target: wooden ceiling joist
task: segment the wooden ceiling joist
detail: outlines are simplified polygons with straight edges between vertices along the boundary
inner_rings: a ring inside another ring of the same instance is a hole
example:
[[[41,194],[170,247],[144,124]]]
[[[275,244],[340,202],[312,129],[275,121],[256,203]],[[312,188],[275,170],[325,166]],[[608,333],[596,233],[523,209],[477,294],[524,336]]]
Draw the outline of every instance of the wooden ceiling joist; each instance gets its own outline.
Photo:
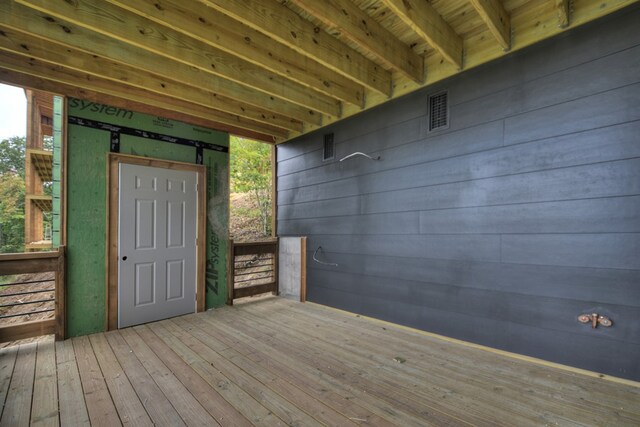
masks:
[[[290,0],[296,5],[323,22],[327,27],[352,41],[376,56],[383,62],[394,69],[403,73],[417,83],[422,83],[424,79],[424,58],[416,53],[407,45],[403,43],[379,23],[350,1],[330,0],[319,1],[315,0]]]
[[[511,38],[510,33],[511,31],[510,16],[505,10],[500,0],[469,0],[488,27],[490,31],[502,47],[503,49],[507,50],[510,48]]]
[[[161,56],[178,61],[280,98],[335,117],[340,116],[340,102],[329,96],[312,90],[207,44],[120,8],[100,0],[81,0],[54,2],[47,0],[17,0],[17,2],[52,16],[103,34],[121,42],[131,44]]]
[[[458,69],[462,69],[463,45],[462,39],[449,25],[428,2],[421,0],[384,0],[385,5],[418,35],[443,56],[446,60],[455,65]]]
[[[276,138],[269,134],[253,131],[249,129],[225,124],[206,118],[185,114],[174,110],[163,104],[157,106],[137,102],[82,88],[75,85],[69,85],[27,74],[5,69],[0,66],[0,82],[11,85],[40,90],[107,105],[123,109],[152,115],[180,121],[194,125],[217,130],[260,141],[271,143],[277,142]]]
[[[297,132],[302,131],[302,122],[259,108],[208,92],[180,82],[161,78],[153,74],[120,64],[95,55],[89,54],[73,48],[67,47],[6,28],[0,25],[3,35],[0,39],[0,50],[12,52],[41,60],[49,63],[56,64],[98,77],[107,79],[118,83],[132,86],[185,101],[192,101],[202,106],[239,115],[246,118]]]
[[[189,2],[134,0],[107,0],[120,7],[126,9],[199,40],[212,46],[300,83],[308,87],[360,107],[364,106],[364,87],[320,64],[315,63],[307,57],[253,29],[229,17],[214,9],[195,2]]]
[[[391,73],[297,14],[292,10],[274,0],[202,0],[207,4],[225,14],[265,34],[337,72],[369,88],[390,97],[392,90]]]
[[[575,27],[640,1],[638,0],[469,0],[9,0],[0,0],[0,80],[191,123],[275,143],[313,130],[447,78],[500,57],[561,33],[567,26]]]
[[[559,28],[565,28],[569,26],[570,22],[570,0],[554,0],[558,16],[558,24]]]
[[[71,47],[93,55],[105,57],[121,64],[126,64],[141,70],[186,83],[219,96],[235,99],[237,101],[262,108],[304,122],[320,125],[322,121],[322,115],[307,108],[291,103],[222,78],[214,78],[209,74],[180,62],[156,55],[146,50],[127,44],[119,44],[117,48],[111,47],[111,40],[106,36],[66,22],[57,20],[35,10],[10,2],[0,2],[0,25],[9,28],[36,36],[41,39]]]
[[[69,85],[74,85],[116,97],[130,100],[135,102],[158,106],[162,105],[180,112],[223,123],[233,126],[243,126],[254,131],[273,135],[285,139],[289,134],[286,130],[247,119],[242,117],[184,101],[163,96],[145,90],[99,78],[58,65],[45,63],[32,57],[23,56],[5,51],[0,51],[0,67],[17,72],[31,75],[55,81]]]

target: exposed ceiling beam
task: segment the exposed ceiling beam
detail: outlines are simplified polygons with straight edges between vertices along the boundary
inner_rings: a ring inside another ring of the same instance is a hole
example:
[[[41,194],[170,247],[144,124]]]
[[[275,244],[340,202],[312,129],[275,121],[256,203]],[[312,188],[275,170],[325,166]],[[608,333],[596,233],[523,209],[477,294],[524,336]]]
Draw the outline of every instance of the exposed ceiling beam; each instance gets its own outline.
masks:
[[[364,90],[363,86],[304,56],[294,50],[239,22],[214,9],[193,1],[185,2],[178,2],[166,0],[108,0],[109,2],[150,19],[162,25],[168,26],[182,33],[281,75],[304,85],[360,107],[364,107]]]
[[[279,138],[285,138],[289,136],[289,132],[280,128],[257,122],[231,114],[172,98],[122,84],[118,84],[67,68],[57,65],[45,63],[36,59],[11,53],[6,51],[0,51],[0,66],[5,69],[38,77],[69,85],[74,85],[91,91],[103,93],[112,96],[167,109],[172,109],[179,112],[237,127],[243,127],[257,132],[269,134]]]
[[[318,125],[322,124],[322,115],[314,111],[255,90],[223,78],[218,77],[180,62],[174,61],[137,47],[120,42],[117,47],[113,46],[112,40],[106,36],[73,24],[55,19],[49,15],[11,2],[0,1],[0,24],[4,26],[96,55],[106,57],[117,62],[129,65],[135,68],[184,82],[221,96],[266,109],[302,121]]]
[[[274,143],[278,140],[273,136],[249,130],[245,128],[240,128],[202,118],[184,114],[170,109],[143,104],[97,92],[87,90],[73,85],[69,85],[22,73],[2,68],[0,63],[0,82],[25,88],[34,89],[76,98],[124,109],[180,121],[191,124],[265,142]]]
[[[503,49],[507,50],[510,48],[511,38],[510,34],[511,30],[510,17],[504,8],[500,0],[469,0],[485,23],[488,27],[490,31],[502,47]]]
[[[416,33],[438,52],[449,62],[455,65],[458,69],[462,69],[462,63],[463,43],[462,39],[426,0],[383,0],[387,7]]]
[[[557,11],[558,17],[558,23],[560,28],[565,28],[569,26],[570,22],[570,0],[555,0],[555,6]]]
[[[255,65],[166,27],[100,0],[81,0],[54,2],[47,0],[17,0],[17,2],[50,15],[111,37],[118,41],[134,45],[164,57],[182,62],[213,74],[218,75],[264,92],[335,117],[340,117],[341,103],[333,98],[305,87]]]
[[[190,86],[178,81],[164,79],[156,75],[120,64],[101,57],[57,44],[6,28],[0,25],[0,49],[31,57],[70,68],[99,77],[158,93],[189,102],[194,102],[206,107],[234,114],[282,128],[299,132],[303,131],[302,122],[249,105]]]
[[[383,68],[297,14],[290,9],[274,0],[200,0],[212,7],[267,35],[335,71],[371,89],[388,96],[392,94],[391,74]]]
[[[424,79],[424,58],[415,52],[370,16],[350,1],[328,0],[319,1],[315,0],[291,0],[291,2],[323,22],[328,27],[375,55],[378,59],[394,69],[403,73],[408,77],[418,83],[422,83]]]

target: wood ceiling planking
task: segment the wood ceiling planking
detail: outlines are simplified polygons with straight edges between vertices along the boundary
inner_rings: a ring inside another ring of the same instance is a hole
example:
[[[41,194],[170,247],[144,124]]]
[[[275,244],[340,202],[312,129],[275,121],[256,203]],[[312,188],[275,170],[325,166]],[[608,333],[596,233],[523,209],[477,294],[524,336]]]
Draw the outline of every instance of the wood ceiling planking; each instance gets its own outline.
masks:
[[[55,89],[70,96],[86,96],[149,111],[269,142],[280,142],[333,122],[506,54],[505,49],[514,51],[621,8],[639,0],[576,0],[572,2],[553,0],[337,0],[326,2],[303,0],[0,0],[0,80],[40,85],[34,89]]]

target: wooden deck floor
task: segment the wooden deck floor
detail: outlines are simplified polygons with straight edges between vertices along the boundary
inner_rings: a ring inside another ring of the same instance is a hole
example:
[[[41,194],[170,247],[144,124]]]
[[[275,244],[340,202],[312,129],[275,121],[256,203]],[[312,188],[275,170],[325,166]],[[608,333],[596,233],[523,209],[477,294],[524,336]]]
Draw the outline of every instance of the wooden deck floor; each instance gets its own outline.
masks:
[[[255,302],[141,326],[54,343],[52,339],[0,349],[0,399],[4,402],[0,425],[129,425],[319,426],[390,425],[409,426],[474,425],[491,426],[562,425],[623,426],[640,425],[640,388],[516,359],[310,304],[299,304],[275,297]]]

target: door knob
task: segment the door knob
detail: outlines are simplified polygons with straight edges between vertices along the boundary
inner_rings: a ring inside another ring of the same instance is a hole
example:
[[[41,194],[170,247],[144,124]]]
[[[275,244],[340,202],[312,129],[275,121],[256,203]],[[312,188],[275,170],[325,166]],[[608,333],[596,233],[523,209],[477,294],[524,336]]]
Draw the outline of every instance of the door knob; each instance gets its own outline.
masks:
[[[123,256],[122,259],[122,261],[126,261],[127,260],[127,256]]]

